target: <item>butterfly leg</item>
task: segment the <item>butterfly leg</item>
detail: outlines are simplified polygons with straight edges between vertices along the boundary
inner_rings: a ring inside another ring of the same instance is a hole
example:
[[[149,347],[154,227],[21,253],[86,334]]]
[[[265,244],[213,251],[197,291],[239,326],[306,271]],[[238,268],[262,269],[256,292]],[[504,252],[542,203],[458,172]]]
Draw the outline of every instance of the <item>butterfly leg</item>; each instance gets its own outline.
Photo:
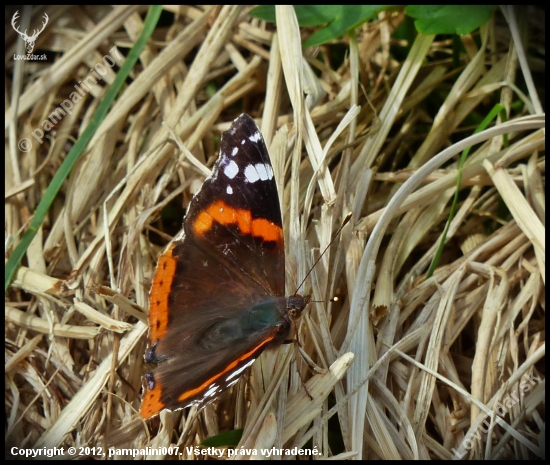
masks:
[[[325,373],[326,371],[317,365],[309,356],[302,347],[298,340],[295,340],[296,346],[299,353],[308,366],[312,372],[317,373]]]
[[[291,343],[295,343],[301,356],[307,364],[312,372],[319,373],[325,373],[326,371],[317,365],[308,355],[304,350],[302,345],[299,339],[299,334],[296,325],[294,329],[294,334],[296,335],[296,339],[289,339],[284,341],[283,344]]]
[[[296,354],[296,350],[300,354],[303,360],[305,360],[308,365],[311,369],[309,362],[313,363],[310,358],[303,349],[297,339],[289,341],[295,343],[294,348],[295,346],[295,355],[294,357],[296,362],[298,359],[298,355]],[[313,401],[313,397],[309,391],[307,387],[306,382],[296,364],[298,374],[302,383],[302,385],[308,397]]]

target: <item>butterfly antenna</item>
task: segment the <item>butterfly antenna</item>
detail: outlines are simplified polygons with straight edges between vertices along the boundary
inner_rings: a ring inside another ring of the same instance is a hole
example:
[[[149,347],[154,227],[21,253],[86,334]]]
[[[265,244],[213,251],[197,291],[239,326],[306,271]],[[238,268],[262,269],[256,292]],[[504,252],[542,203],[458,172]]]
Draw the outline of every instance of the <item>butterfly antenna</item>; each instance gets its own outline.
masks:
[[[341,225],[334,235],[329,243],[314,263],[297,288],[294,294],[295,296],[298,291],[302,286],[315,267],[322,257],[327,251],[334,241],[339,235],[342,230],[350,220],[352,216],[352,212],[350,212],[345,218]]]

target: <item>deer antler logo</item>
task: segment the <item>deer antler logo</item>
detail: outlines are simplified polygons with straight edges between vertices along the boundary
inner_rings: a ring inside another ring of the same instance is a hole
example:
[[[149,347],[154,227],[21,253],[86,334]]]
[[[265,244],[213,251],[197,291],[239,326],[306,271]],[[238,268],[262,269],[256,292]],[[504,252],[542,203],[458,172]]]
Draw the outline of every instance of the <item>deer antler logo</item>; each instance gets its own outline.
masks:
[[[27,36],[27,30],[23,33],[19,31],[19,26],[16,27],[16,22],[19,17],[18,15],[18,11],[16,11],[12,18],[11,24],[13,28],[18,34],[22,36],[23,40],[25,41],[27,53],[28,55],[32,54],[35,44],[37,38],[42,31],[43,31],[47,24],[49,19],[47,14],[44,12],[44,20],[42,28],[39,31],[35,30],[32,36]]]

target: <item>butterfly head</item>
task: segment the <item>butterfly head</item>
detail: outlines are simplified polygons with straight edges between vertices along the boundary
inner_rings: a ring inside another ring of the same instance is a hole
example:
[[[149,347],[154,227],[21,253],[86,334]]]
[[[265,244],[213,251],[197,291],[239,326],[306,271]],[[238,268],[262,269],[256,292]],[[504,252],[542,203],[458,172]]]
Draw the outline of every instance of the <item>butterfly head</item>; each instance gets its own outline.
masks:
[[[302,296],[299,294],[295,294],[286,298],[286,312],[292,320],[296,320],[300,318],[303,311],[307,305],[311,300],[311,296]]]

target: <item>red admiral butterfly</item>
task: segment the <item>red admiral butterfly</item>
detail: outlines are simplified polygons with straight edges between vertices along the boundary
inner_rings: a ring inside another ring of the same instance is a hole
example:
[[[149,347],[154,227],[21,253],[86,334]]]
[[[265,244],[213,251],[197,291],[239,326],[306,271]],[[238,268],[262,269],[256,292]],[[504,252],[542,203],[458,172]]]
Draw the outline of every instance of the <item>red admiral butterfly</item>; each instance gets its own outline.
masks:
[[[146,362],[159,364],[152,372],[144,376],[144,392],[140,412],[143,418],[150,418],[164,409],[175,410],[193,405],[204,406],[233,384],[266,348],[280,344],[288,338],[294,318],[298,318],[310,299],[296,294],[285,299],[285,261],[281,213],[272,166],[261,133],[252,118],[244,114],[235,120],[229,130],[222,135],[220,152],[212,173],[189,204],[182,229],[159,258],[149,297],[149,346],[144,357]]]

